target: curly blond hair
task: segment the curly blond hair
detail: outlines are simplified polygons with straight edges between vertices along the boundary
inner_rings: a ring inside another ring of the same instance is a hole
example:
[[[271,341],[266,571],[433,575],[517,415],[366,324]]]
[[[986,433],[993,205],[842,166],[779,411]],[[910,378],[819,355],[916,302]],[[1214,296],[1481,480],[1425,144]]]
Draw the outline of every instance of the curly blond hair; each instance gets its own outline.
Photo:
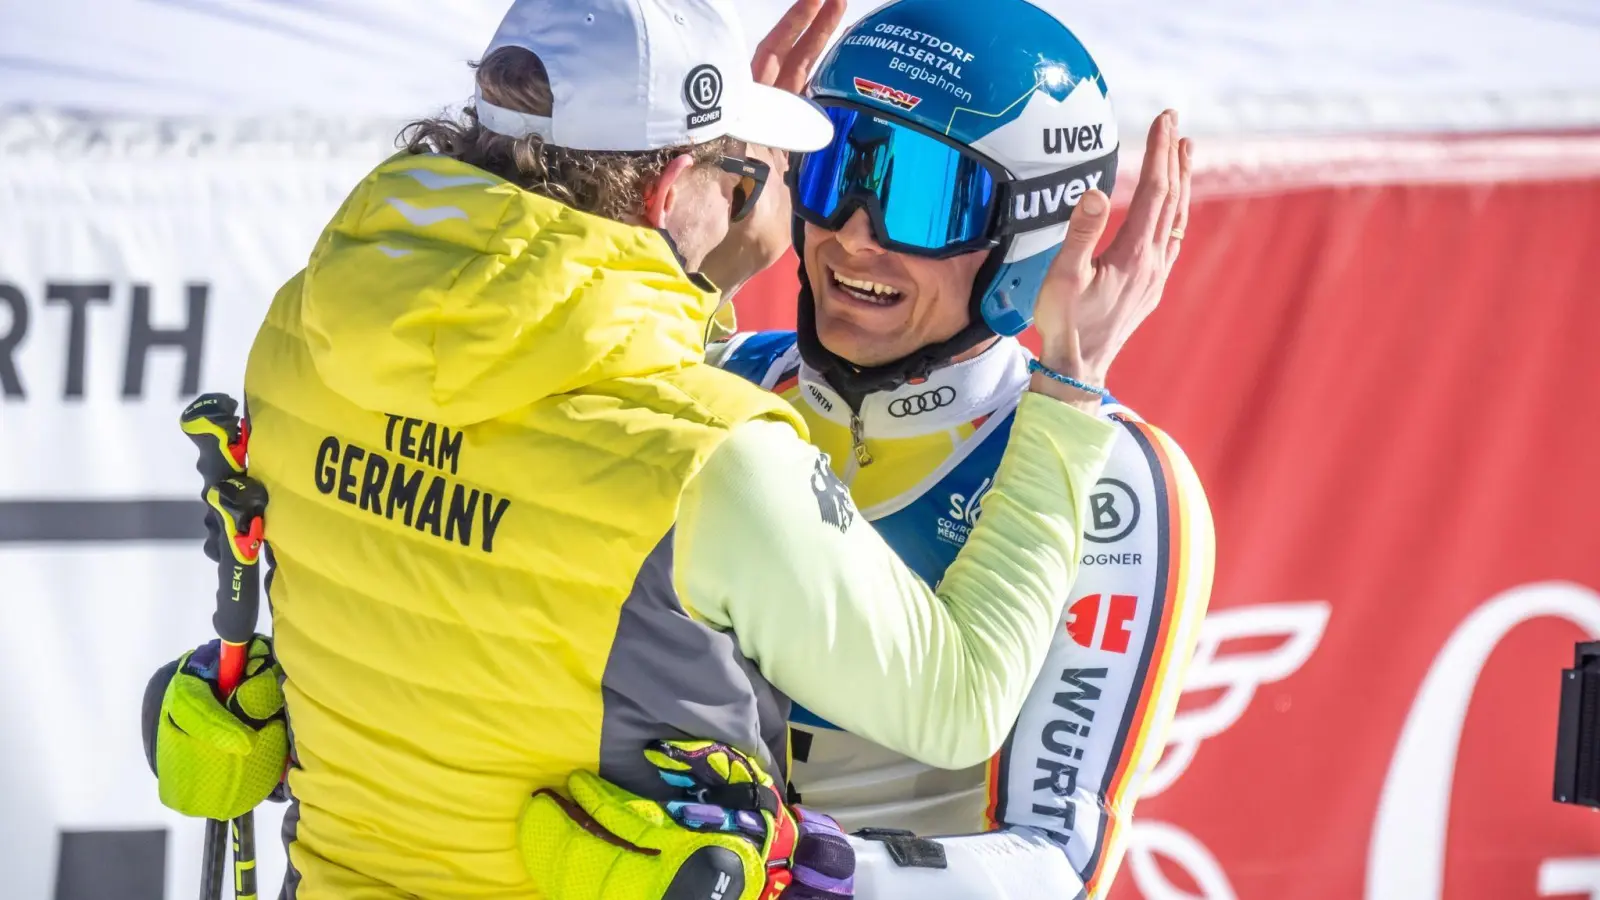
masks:
[[[412,122],[401,131],[400,141],[409,152],[442,154],[474,166],[578,210],[620,221],[643,214],[647,187],[659,177],[671,159],[686,152],[694,158],[696,167],[710,167],[734,149],[731,139],[721,138],[698,144],[639,152],[584,151],[548,145],[538,135],[512,139],[489,131],[478,121],[475,110],[469,106],[457,117],[440,116]],[[501,107],[538,116],[551,116],[553,99],[547,71],[536,55],[522,48],[506,47],[494,51],[476,66],[478,87],[484,100]]]

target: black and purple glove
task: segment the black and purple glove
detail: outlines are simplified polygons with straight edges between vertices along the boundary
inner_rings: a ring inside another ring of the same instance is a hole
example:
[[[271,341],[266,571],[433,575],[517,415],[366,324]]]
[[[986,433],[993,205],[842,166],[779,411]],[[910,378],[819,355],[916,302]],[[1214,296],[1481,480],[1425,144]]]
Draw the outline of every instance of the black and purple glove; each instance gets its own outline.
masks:
[[[742,835],[761,848],[767,859],[768,887],[763,900],[847,900],[854,897],[855,853],[847,838],[832,817],[786,803],[780,788],[751,757],[726,744],[709,741],[656,741],[644,752],[666,783],[681,791],[684,799],[666,802],[667,813],[683,827],[698,831],[717,831]]]

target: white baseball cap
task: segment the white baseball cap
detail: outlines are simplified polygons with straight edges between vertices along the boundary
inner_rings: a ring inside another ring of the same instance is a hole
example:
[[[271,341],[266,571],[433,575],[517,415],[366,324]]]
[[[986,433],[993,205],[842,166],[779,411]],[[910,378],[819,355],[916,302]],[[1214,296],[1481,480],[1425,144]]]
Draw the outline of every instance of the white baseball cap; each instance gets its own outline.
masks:
[[[513,138],[534,134],[559,147],[599,151],[643,151],[699,143],[725,136],[788,151],[806,152],[820,149],[832,139],[832,126],[824,113],[807,99],[754,81],[750,74],[750,53],[731,0],[514,0],[484,55],[506,46],[520,47],[537,55],[547,71],[553,94],[552,117],[535,116],[476,100],[477,119],[490,131]]]

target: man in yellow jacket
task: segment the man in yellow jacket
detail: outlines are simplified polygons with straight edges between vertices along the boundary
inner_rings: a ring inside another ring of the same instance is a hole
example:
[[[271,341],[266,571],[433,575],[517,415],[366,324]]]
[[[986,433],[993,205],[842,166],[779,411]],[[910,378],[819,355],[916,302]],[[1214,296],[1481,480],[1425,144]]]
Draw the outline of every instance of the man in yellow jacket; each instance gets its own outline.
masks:
[[[1079,336],[1075,316],[1089,283],[1095,228],[1072,229],[1036,311],[1043,368],[1019,406],[1005,457],[966,545],[935,591],[924,584],[862,519],[788,403],[703,361],[722,299],[696,269],[759,198],[767,171],[745,144],[806,151],[828,142],[828,121],[806,101],[753,80],[729,0],[518,0],[507,14],[478,71],[479,96],[463,121],[429,120],[408,130],[409,146],[358,184],[318,241],[306,268],[277,294],[251,353],[245,386],[252,427],[250,472],[271,491],[272,621],[291,738],[288,898],[534,896],[516,841],[529,795],[564,790],[574,772],[591,772],[645,799],[672,796],[643,749],[656,738],[702,738],[736,748],[781,782],[788,776],[787,698],[864,738],[935,767],[970,767],[1000,747],[1038,671],[1076,568],[1086,497],[1104,465],[1116,429],[1093,416],[1095,393],[1120,343]],[[756,71],[798,89],[844,4],[802,0],[758,52]],[[167,792],[169,748],[205,737],[168,731],[169,716],[150,755]],[[234,778],[229,801],[259,802]],[[270,741],[233,755],[271,758]],[[190,814],[234,814],[211,805]]]

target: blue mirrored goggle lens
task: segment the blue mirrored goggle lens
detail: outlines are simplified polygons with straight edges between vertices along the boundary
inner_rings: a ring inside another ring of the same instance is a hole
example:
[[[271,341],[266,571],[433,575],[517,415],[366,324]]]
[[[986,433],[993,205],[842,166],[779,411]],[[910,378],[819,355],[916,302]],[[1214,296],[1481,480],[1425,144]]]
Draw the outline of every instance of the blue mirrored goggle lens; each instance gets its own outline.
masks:
[[[933,251],[983,240],[997,191],[992,174],[982,163],[931,137],[864,112],[844,107],[825,107],[836,133],[829,147],[803,156],[798,173],[798,198],[802,209],[818,219],[830,219],[850,197],[874,196],[882,213],[883,237],[892,243]]]

